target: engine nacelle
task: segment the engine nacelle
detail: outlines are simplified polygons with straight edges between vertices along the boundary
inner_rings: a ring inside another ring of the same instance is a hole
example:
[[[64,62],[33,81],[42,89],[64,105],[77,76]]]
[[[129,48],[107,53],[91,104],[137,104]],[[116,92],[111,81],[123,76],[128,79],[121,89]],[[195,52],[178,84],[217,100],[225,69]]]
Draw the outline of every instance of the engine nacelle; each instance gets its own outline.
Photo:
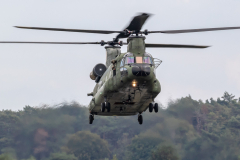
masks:
[[[96,83],[98,83],[100,79],[107,69],[105,65],[100,63],[98,64],[94,67],[92,72],[90,73],[90,77],[93,81],[94,79]]]

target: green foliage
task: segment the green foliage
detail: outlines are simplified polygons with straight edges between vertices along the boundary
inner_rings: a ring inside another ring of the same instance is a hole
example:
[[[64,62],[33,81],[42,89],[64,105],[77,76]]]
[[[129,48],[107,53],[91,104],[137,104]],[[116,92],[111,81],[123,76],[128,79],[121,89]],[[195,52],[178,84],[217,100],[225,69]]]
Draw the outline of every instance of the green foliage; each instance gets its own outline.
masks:
[[[2,152],[4,156],[9,157],[11,159],[16,159],[16,154],[15,149],[10,147],[6,147],[6,148],[1,149],[1,153]]]
[[[0,160],[17,160],[10,155],[5,153],[6,154],[1,154],[0,156]]]
[[[224,95],[220,98],[223,98],[223,100],[229,103],[233,102],[235,100],[234,97],[236,96],[232,96],[234,95],[227,93],[229,92],[224,92]]]
[[[165,145],[161,146],[156,150],[152,153],[151,158],[151,160],[179,160],[179,158],[174,148],[170,145]]]
[[[94,134],[88,131],[80,131],[73,135],[72,135],[67,143],[66,147],[64,149],[67,153],[71,153],[75,155],[79,160],[91,160],[102,159],[108,157],[109,157],[110,152],[108,146],[107,141],[104,140],[100,138],[100,136],[96,134]]]
[[[129,152],[128,159],[135,160],[145,160],[149,158],[151,154],[152,151],[156,149],[156,148],[160,143],[164,141],[158,134],[154,133],[150,134],[142,134],[133,138],[132,143],[129,147]]]
[[[111,160],[118,160],[116,155],[113,155],[113,159]]]
[[[47,106],[35,107],[27,106],[21,111],[16,112],[7,110],[0,111],[0,159],[9,160],[62,160],[67,159],[71,160],[82,159],[94,159],[132,160],[169,159],[196,160],[239,160],[240,140],[240,101],[235,98],[232,94],[225,92],[222,97],[215,100],[211,98],[205,102],[193,100],[190,96],[181,98],[170,102],[167,109],[159,109],[159,113],[151,113],[147,112],[143,113],[144,119],[143,125],[137,124],[137,116],[115,117],[108,117],[96,116],[93,124],[89,126],[88,121],[89,112],[87,108],[74,102],[70,103],[63,103],[56,106]]]
[[[36,160],[35,157],[31,156],[30,158],[26,159],[21,159],[24,160]]]
[[[49,156],[51,157],[47,159],[49,160],[79,160],[72,154],[67,154],[64,152],[60,152],[56,153],[53,153]]]

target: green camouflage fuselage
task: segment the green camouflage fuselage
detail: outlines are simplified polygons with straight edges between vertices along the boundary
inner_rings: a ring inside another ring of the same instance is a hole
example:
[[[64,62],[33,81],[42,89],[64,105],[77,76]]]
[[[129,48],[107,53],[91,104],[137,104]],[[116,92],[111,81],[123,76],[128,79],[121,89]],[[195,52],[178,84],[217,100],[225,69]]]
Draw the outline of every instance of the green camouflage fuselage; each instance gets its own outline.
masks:
[[[107,69],[103,75],[100,80],[96,85],[93,91],[93,97],[89,105],[89,109],[90,113],[97,115],[113,116],[116,115],[120,116],[133,115],[144,112],[148,107],[149,103],[153,102],[155,97],[160,93],[161,89],[160,82],[156,79],[155,70],[155,64],[139,64],[135,63],[122,65],[122,62],[126,55],[126,54],[130,53],[135,57],[142,57],[146,54],[145,49],[145,37],[132,37],[128,38],[128,53],[120,53],[120,47],[106,47],[107,53],[107,61],[106,63]],[[101,112],[101,103],[106,101],[111,104],[111,112]],[[135,72],[136,68],[142,68],[143,70],[147,70],[148,75],[143,75],[142,71],[142,76]],[[124,109],[120,112],[120,108]],[[152,61],[153,63],[153,59],[151,56]]]

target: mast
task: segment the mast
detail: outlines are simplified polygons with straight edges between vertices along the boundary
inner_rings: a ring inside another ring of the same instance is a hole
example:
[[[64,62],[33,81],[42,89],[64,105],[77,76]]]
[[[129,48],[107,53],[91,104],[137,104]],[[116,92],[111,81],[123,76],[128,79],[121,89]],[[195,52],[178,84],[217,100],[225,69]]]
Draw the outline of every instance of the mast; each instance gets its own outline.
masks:
[[[145,37],[143,36],[132,36],[127,39],[128,44],[127,51],[133,53],[135,57],[143,56],[145,52]]]

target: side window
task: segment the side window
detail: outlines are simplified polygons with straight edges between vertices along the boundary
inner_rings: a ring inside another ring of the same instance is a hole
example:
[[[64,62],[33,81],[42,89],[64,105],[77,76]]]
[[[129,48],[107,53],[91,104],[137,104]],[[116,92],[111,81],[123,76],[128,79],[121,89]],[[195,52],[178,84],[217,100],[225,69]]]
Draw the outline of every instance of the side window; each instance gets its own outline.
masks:
[[[127,76],[128,74],[127,68],[123,67],[126,65],[135,63],[135,58],[132,53],[127,53],[123,58],[120,65],[120,71],[121,77]]]
[[[124,57],[121,61],[120,66],[121,67],[125,66],[124,65]]]
[[[128,74],[128,72],[126,68],[122,67],[121,69],[120,67],[120,72],[122,77],[129,75]]]

